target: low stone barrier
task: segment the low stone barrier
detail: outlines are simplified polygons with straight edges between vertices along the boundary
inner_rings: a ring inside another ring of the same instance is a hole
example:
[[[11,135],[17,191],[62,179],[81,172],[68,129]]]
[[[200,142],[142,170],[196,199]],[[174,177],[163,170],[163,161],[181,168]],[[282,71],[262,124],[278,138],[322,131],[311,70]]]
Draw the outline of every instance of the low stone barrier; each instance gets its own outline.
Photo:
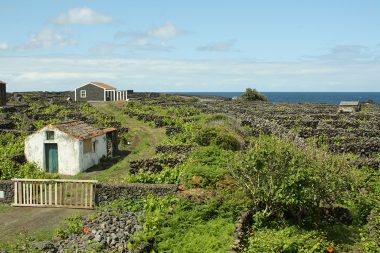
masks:
[[[232,247],[229,251],[229,253],[233,253],[240,252],[244,246],[244,242],[246,239],[247,234],[252,224],[252,214],[253,214],[251,210],[247,210],[243,212],[242,212],[235,226],[234,241],[234,243]]]
[[[145,159],[139,160],[135,160],[130,162],[130,171],[133,175],[134,174],[141,172],[149,172],[158,173],[163,170],[163,166],[161,165],[166,165],[171,168],[176,166],[178,164],[183,163],[183,162],[185,158],[182,156],[177,156],[179,157],[158,158]]]
[[[158,196],[162,196],[168,194],[175,194],[178,189],[177,185],[171,184],[142,184],[142,183],[118,185],[113,185],[107,184],[99,183],[95,185],[96,189],[95,203],[98,205],[107,202],[115,200],[124,196],[128,196],[133,199],[138,199],[148,195],[149,194],[153,194]]]
[[[8,180],[3,180],[5,181],[0,181],[0,203],[5,204],[11,204],[13,203],[14,193],[14,185],[12,181]]]
[[[192,149],[192,145],[160,145],[156,147],[156,153],[170,153],[185,154],[191,151]]]

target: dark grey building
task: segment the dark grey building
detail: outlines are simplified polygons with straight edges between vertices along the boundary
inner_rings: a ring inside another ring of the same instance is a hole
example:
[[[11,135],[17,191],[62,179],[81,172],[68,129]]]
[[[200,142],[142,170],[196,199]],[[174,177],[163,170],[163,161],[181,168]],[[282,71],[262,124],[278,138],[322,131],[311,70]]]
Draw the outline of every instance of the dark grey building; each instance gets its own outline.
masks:
[[[127,91],[119,91],[114,87],[110,85],[104,83],[98,82],[91,82],[89,83],[84,85],[74,90],[74,97],[75,101],[88,101],[86,102],[93,101],[126,101],[128,100],[127,95]]]
[[[0,106],[6,105],[6,83],[2,81],[0,81]]]

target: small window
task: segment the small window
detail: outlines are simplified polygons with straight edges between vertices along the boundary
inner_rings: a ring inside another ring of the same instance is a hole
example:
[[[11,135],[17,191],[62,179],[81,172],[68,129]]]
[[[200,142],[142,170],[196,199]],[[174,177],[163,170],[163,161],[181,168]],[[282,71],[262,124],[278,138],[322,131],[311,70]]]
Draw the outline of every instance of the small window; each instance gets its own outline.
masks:
[[[93,153],[97,152],[96,151],[96,142],[98,141],[94,141],[93,144]]]
[[[54,131],[46,131],[46,140],[54,140]]]
[[[91,139],[87,139],[83,141],[83,152],[84,154],[89,153],[91,153],[92,149],[92,141]]]
[[[80,98],[86,98],[86,90],[80,90]]]

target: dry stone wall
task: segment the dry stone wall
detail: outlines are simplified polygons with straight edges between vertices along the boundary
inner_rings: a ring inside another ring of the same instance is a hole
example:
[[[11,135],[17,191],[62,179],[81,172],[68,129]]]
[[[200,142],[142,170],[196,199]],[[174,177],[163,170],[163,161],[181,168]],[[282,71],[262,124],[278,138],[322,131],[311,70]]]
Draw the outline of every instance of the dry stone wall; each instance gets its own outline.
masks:
[[[96,204],[100,204],[115,200],[124,196],[128,196],[133,199],[138,199],[148,195],[149,194],[153,194],[158,196],[162,196],[168,194],[174,194],[178,191],[177,185],[171,184],[134,184],[116,185],[104,184],[98,183],[100,184],[96,184]]]
[[[7,181],[0,181],[0,203],[3,204],[13,204],[14,190],[13,182],[9,180],[5,180]]]

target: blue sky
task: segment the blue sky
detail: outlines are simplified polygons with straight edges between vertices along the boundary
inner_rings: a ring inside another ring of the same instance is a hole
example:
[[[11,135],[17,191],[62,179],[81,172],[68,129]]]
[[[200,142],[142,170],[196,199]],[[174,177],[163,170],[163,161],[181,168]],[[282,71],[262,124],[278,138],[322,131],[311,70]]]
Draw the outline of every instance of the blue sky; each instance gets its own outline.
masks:
[[[22,1],[0,1],[0,79],[8,83],[8,91],[42,90],[70,90],[89,81],[99,81],[111,84],[121,89],[132,89],[140,91],[240,91],[250,86],[262,91],[380,91],[380,1],[364,0],[360,1],[348,0],[290,1],[207,0],[177,1],[171,0],[111,1],[60,1],[56,0]]]

